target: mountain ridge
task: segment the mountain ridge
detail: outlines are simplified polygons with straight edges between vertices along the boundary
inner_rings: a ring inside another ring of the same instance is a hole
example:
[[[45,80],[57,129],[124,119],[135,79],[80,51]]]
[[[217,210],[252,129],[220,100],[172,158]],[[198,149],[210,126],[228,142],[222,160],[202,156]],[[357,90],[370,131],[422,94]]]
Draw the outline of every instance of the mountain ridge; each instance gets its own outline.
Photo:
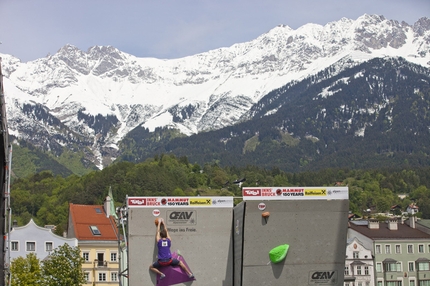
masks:
[[[412,25],[374,15],[364,15],[355,20],[343,19],[323,25],[307,24],[295,30],[285,26],[278,26],[252,41],[238,44],[179,59],[165,60],[150,58],[138,58],[108,46],[95,46],[83,52],[71,45],[64,46],[56,54],[24,64],[12,56],[2,55],[10,134],[17,138],[26,140],[42,149],[51,151],[58,156],[66,149],[86,149],[86,158],[101,168],[108,165],[122,154],[117,144],[134,128],[141,126],[152,131],[157,127],[169,126],[187,135],[220,129],[254,117],[252,110],[266,94],[291,82],[300,80],[338,63],[339,71],[376,57],[401,56],[410,61],[426,67],[430,67],[430,19],[422,18]],[[269,112],[276,112],[276,108]]]

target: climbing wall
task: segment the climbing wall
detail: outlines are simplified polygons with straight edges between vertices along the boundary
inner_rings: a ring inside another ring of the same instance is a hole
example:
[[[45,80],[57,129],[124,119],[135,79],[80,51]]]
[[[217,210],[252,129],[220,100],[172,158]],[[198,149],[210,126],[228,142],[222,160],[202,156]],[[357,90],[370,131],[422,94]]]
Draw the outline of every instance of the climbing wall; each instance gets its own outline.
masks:
[[[182,282],[174,285],[218,285],[233,286],[233,247],[232,242],[233,198],[229,197],[127,197],[128,215],[128,242],[129,246],[128,255],[129,285],[167,285],[158,282],[157,276],[149,270],[150,264],[156,259],[157,249],[155,239],[156,227],[154,222],[156,218],[163,218],[172,238],[172,252],[179,252],[195,276],[196,280],[189,282]],[[169,279],[169,284],[172,285],[177,281]]]
[[[346,253],[346,243],[348,208],[349,208],[348,191],[347,187],[320,187],[286,188],[275,187],[271,188],[243,188],[244,201],[236,207],[234,221],[236,228],[234,233],[235,253],[242,256],[241,261],[235,257],[235,270],[234,276],[235,286],[244,285],[343,285],[344,262]],[[286,258],[281,262],[276,264],[271,262],[268,255],[270,250],[282,244],[288,244],[289,248]],[[265,212],[270,212],[267,219],[261,215]],[[241,274],[236,269],[242,269]]]

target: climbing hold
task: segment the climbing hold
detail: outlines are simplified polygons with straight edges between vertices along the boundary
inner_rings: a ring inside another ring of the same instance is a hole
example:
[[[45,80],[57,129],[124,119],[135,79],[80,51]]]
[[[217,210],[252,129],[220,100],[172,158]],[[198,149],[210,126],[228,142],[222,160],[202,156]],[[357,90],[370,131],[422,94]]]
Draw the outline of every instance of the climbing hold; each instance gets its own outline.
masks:
[[[157,227],[159,223],[159,219],[157,217],[155,220],[155,224]]]
[[[263,212],[262,215],[263,218],[268,218],[270,216],[270,212]]]
[[[289,245],[287,244],[282,244],[284,245],[280,245],[272,249],[269,253],[269,257],[272,263],[278,263],[282,261],[286,256],[289,248]]]

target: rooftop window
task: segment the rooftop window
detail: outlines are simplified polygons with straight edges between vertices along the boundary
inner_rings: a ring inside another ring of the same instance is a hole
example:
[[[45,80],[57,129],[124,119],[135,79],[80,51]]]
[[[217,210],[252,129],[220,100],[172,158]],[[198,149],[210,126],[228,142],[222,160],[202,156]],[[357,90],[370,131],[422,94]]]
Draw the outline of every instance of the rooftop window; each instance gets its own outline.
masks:
[[[90,226],[90,228],[92,232],[93,235],[101,235],[101,232],[99,230],[97,226]]]

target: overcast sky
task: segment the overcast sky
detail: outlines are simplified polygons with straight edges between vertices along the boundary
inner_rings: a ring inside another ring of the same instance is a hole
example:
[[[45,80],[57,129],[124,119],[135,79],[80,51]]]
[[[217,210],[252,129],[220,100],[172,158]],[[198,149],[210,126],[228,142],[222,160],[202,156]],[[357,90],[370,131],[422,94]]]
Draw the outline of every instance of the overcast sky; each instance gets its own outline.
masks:
[[[95,45],[111,45],[122,51],[139,57],[176,58],[192,55],[214,49],[252,40],[278,25],[283,24],[295,29],[307,23],[325,24],[346,17],[354,20],[365,14],[377,14],[393,20],[404,21],[412,25],[421,17],[430,17],[430,0],[251,0],[127,0],[123,1],[103,0],[0,0],[0,53],[11,54],[25,62],[56,53],[64,44],[72,44],[84,51]]]

